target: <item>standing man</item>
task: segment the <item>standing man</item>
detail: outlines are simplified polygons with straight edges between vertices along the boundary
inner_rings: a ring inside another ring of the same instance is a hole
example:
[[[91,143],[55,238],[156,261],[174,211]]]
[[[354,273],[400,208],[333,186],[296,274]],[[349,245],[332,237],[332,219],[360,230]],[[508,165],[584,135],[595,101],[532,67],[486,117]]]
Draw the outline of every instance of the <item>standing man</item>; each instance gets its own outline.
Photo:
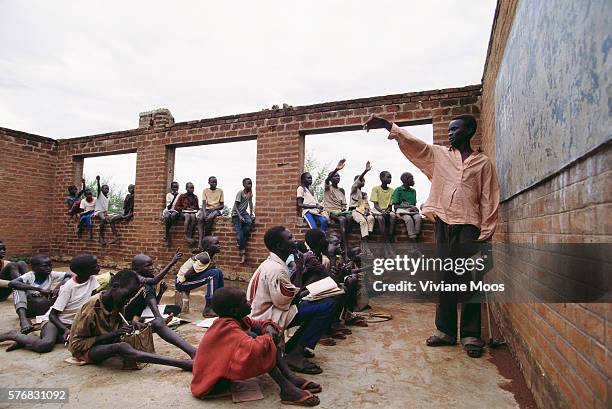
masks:
[[[494,166],[489,158],[481,152],[472,150],[470,142],[476,131],[477,125],[475,118],[470,115],[461,115],[452,119],[448,128],[449,147],[428,144],[383,118],[372,115],[364,125],[365,130],[384,127],[390,132],[388,138],[396,140],[402,153],[422,171],[431,181],[430,195],[423,207],[423,214],[435,223],[435,238],[439,255],[444,253],[454,257],[469,257],[475,253],[473,243],[488,241],[493,235],[497,222],[500,197],[498,182]],[[466,299],[465,294],[441,292],[436,310],[436,333],[427,339],[427,345],[432,347],[457,344],[457,303]],[[482,356],[484,343],[481,338],[481,307],[479,303],[470,303],[462,302],[461,309],[460,337],[461,343],[469,356],[476,358]],[[452,273],[444,279],[450,279],[454,282],[462,282],[470,277],[462,276]]]

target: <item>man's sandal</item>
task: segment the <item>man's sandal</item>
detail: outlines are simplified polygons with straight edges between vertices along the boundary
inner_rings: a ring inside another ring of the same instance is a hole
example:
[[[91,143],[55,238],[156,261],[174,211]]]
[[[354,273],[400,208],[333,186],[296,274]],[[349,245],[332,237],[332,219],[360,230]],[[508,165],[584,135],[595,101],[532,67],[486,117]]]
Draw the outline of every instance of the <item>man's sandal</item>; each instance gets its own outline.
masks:
[[[282,404],[299,406],[303,406],[310,407],[317,406],[320,402],[319,398],[315,395],[308,393],[308,394],[299,399],[295,401],[280,400]]]
[[[480,358],[483,354],[483,348],[479,346],[467,344],[468,345],[464,345],[464,349],[469,357],[474,358]]]
[[[431,335],[426,341],[426,345],[430,347],[447,346],[451,346],[456,344],[456,342],[452,342],[444,339],[436,335]]]
[[[315,393],[319,393],[322,391],[322,387],[318,384],[314,382],[306,380],[300,387],[300,389],[307,391],[314,394]]]

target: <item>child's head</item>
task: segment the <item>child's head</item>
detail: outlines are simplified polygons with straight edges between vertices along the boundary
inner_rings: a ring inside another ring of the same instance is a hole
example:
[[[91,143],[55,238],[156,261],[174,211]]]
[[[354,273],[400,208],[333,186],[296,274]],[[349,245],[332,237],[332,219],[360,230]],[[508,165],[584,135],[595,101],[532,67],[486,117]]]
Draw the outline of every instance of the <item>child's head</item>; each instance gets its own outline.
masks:
[[[85,189],[84,194],[87,201],[91,201],[93,197],[92,191],[89,189]]]
[[[301,241],[296,241],[296,248],[299,252],[304,253],[308,252],[308,249],[304,241],[300,240]]]
[[[282,226],[276,226],[268,229],[264,235],[264,243],[269,251],[278,255],[285,261],[295,250],[295,242],[292,234],[289,230]]]
[[[179,183],[175,181],[172,181],[170,187],[171,192],[177,193],[179,189]]]
[[[101,190],[104,195],[107,196],[108,196],[108,194],[110,190],[108,185],[106,184],[105,184],[101,186]]]
[[[347,250],[347,255],[351,261],[358,263],[361,261],[362,250],[361,247],[356,246],[356,247],[349,248],[348,252]]]
[[[186,192],[189,194],[193,194],[194,190],[194,184],[190,182],[186,183]]]
[[[72,185],[68,186],[68,192],[70,196],[76,196],[77,192],[77,187],[75,185]]]
[[[31,259],[31,265],[32,269],[36,274],[43,275],[49,275],[52,270],[52,264],[51,259],[48,255],[44,254],[35,254]]]
[[[361,178],[361,175],[356,175],[354,178],[355,185],[359,188],[362,189],[365,184],[365,180]]]
[[[328,233],[328,235],[327,239],[328,243],[327,252],[328,256],[333,256],[341,254],[342,250],[341,247],[341,241],[337,234],[333,233]]]
[[[216,177],[214,176],[210,176],[208,180],[209,185],[212,190],[215,190],[218,182]]]
[[[223,287],[214,292],[212,300],[212,308],[220,317],[241,319],[251,313],[251,307],[246,298],[246,292],[240,288],[234,287]]]
[[[410,187],[414,185],[414,179],[412,174],[408,172],[403,172],[400,178],[404,187]]]
[[[379,176],[381,183],[387,185],[391,183],[392,177],[390,172],[388,171],[382,171],[379,175]]]
[[[133,195],[135,190],[135,186],[134,184],[130,184],[127,189],[129,193]]]
[[[317,253],[321,253],[326,251],[328,246],[328,242],[325,234],[326,233],[319,229],[311,229],[306,232],[305,236],[305,240],[309,247],[312,251]]]
[[[245,178],[242,180],[242,184],[244,188],[247,192],[252,190],[252,180],[249,178]]]
[[[301,184],[307,187],[311,185],[313,181],[312,176],[309,172],[305,172],[301,174],[300,179]]]
[[[98,266],[97,259],[94,255],[88,254],[80,254],[72,258],[70,262],[70,270],[75,273],[77,277],[82,278],[87,278],[91,276],[96,275],[100,271],[100,267]]]
[[[6,246],[2,240],[0,240],[0,260],[4,258],[6,255]]]
[[[116,309],[118,309],[126,305],[136,294],[140,288],[140,282],[137,275],[134,271],[127,269],[123,269],[117,273],[111,278],[109,286],[110,296]]]
[[[219,253],[220,251],[220,244],[219,240],[217,236],[205,236],[202,240],[201,246],[203,251],[206,251],[211,257],[215,254]]]
[[[341,179],[340,175],[337,171],[332,177],[330,180],[332,184],[332,185],[337,186],[339,183]]]
[[[144,254],[137,254],[133,259],[131,265],[132,270],[138,274],[143,276],[152,277],[155,272],[155,268],[153,264],[153,260],[148,256]]]

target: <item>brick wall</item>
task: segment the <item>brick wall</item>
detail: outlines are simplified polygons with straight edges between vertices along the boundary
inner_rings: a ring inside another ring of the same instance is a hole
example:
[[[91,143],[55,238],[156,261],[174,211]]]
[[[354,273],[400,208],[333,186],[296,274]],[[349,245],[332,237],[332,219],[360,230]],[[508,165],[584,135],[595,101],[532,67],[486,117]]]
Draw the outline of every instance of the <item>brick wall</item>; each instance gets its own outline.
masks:
[[[54,191],[54,174],[57,157],[57,142],[48,138],[7,129],[0,127],[0,193],[0,208],[0,239],[7,245],[9,257],[13,255],[29,255],[38,251],[48,251],[51,237],[50,222],[54,202],[62,202],[67,193],[65,185],[62,191]]]
[[[281,224],[291,229],[301,239],[306,229],[303,222],[296,214],[294,198],[304,160],[304,135],[313,132],[333,132],[359,129],[371,113],[375,113],[402,124],[433,123],[434,143],[447,143],[447,123],[455,114],[472,113],[478,116],[480,111],[480,85],[384,96],[296,107],[179,123],[175,123],[168,110],[157,110],[141,114],[138,129],[55,141],[55,168],[44,174],[54,176],[51,202],[48,209],[52,216],[48,223],[50,236],[40,240],[48,244],[55,259],[65,260],[80,252],[89,251],[97,255],[103,264],[125,267],[133,255],[142,252],[151,255],[159,266],[169,260],[176,247],[181,247],[183,252],[189,251],[182,240],[182,225],[173,226],[173,247],[166,248],[162,239],[163,231],[160,217],[169,183],[173,178],[174,151],[176,147],[210,143],[218,143],[257,138],[257,193],[256,202],[257,224],[247,246],[247,263],[240,266],[231,219],[219,219],[213,232],[221,238],[223,250],[219,263],[228,276],[247,279],[266,254],[262,238],[267,228]],[[66,218],[63,200],[65,187],[81,179],[84,157],[122,153],[137,152],[135,214],[134,221],[119,225],[121,244],[101,246],[96,240],[92,242],[76,239],[74,222]],[[425,225],[424,240],[432,240],[431,225]],[[356,225],[350,238],[353,243],[358,242],[358,229]],[[405,229],[401,224],[397,227],[401,240],[405,239]],[[32,247],[24,246],[24,251]]]
[[[612,306],[608,304],[584,304],[500,303],[493,305],[494,315],[520,366],[539,408],[612,408]],[[508,243],[611,243],[612,229],[609,217],[612,199],[609,183],[612,166],[612,155],[609,144],[583,157],[532,187],[501,203],[500,222],[494,241]],[[513,22],[518,0],[499,1],[483,79],[482,111],[481,120],[483,150],[495,158],[495,105],[494,94],[497,71],[503,57],[504,47]]]

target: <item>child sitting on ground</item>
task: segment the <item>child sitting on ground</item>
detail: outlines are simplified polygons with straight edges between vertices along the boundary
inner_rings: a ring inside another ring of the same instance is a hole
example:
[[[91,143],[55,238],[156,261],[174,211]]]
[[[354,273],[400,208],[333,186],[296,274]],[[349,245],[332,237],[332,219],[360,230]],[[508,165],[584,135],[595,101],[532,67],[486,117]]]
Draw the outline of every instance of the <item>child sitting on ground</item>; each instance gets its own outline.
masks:
[[[14,289],[13,296],[16,311],[20,321],[21,334],[27,334],[35,329],[29,319],[36,316],[45,314],[54,303],[59,291],[60,286],[73,277],[68,273],[52,271],[52,262],[48,255],[39,254],[33,256],[31,260],[32,271],[26,273],[10,282],[9,286]]]
[[[177,346],[193,359],[196,349],[168,327],[159,310],[158,305],[164,292],[168,286],[162,281],[165,276],[182,256],[182,254],[178,249],[171,261],[162,271],[157,274],[151,257],[141,254],[134,257],[132,263],[132,269],[138,276],[140,284],[144,287],[136,297],[132,299],[125,309],[125,315],[128,320],[136,320],[141,321],[141,316],[145,308],[148,306],[153,314],[154,318],[158,325],[157,334],[167,342]],[[162,313],[171,314],[179,314],[181,310],[180,306],[176,305],[167,305]],[[160,291],[156,295],[156,285],[161,282]]]
[[[278,347],[280,327],[271,320],[263,321],[256,321],[249,318],[251,307],[247,301],[245,291],[232,287],[225,287],[214,293],[212,301],[212,307],[219,317],[207,331],[200,342],[194,362],[191,391],[194,396],[200,398],[221,393],[227,390],[232,380],[243,380],[268,373],[279,386],[281,403],[305,406],[315,406],[319,404],[319,398],[311,393],[320,393],[322,388],[317,384],[296,376],[286,364]]]
[[[0,240],[0,301],[6,300],[13,290],[10,287],[10,281],[26,273],[28,270],[27,264],[23,261],[12,262],[5,260],[6,254],[6,246],[2,240]]]
[[[202,313],[204,317],[212,317],[216,316],[212,308],[212,297],[214,292],[224,286],[224,281],[223,272],[215,266],[213,260],[215,255],[219,253],[220,249],[219,239],[215,236],[205,236],[202,241],[202,245],[201,252],[189,258],[180,268],[175,281],[175,290],[184,293],[188,296],[190,291],[208,283],[208,286],[205,298],[205,307]],[[210,280],[212,276],[212,286]]]
[[[136,321],[125,323],[122,319],[120,312],[125,306],[137,293],[141,286],[140,281],[137,274],[131,270],[123,269],[113,276],[107,290],[93,296],[85,303],[77,314],[71,327],[69,344],[68,349],[75,358],[88,363],[98,364],[112,357],[119,357],[137,362],[152,363],[177,367],[191,372],[193,360],[180,360],[138,350],[122,340],[122,336],[132,333],[136,330],[143,330],[146,325]],[[159,320],[155,320],[151,322],[152,331],[156,332],[161,328]]]
[[[98,285],[95,276],[100,270],[95,256],[88,254],[82,254],[74,257],[70,263],[70,270],[76,275],[60,287],[58,296],[53,305],[45,315],[42,325],[40,336],[20,334],[14,331],[0,335],[0,342],[10,340],[16,341],[7,350],[8,352],[21,347],[41,353],[46,353],[51,351],[56,343],[65,343],[69,340],[70,328],[74,318],[82,305],[87,302]]]

